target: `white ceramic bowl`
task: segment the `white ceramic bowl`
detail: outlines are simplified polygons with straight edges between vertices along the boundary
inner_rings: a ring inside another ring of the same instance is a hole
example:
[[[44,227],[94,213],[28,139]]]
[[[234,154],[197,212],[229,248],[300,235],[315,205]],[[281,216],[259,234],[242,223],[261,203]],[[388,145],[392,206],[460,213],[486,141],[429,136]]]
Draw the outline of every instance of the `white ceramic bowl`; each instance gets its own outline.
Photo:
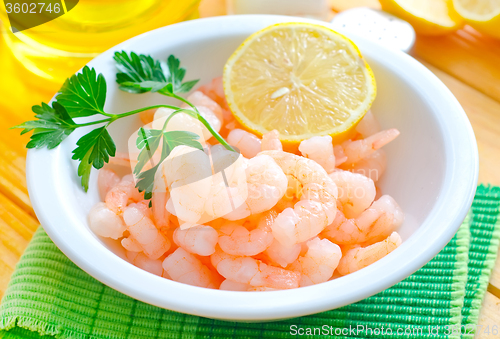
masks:
[[[395,127],[401,131],[401,135],[387,147],[388,168],[380,184],[383,192],[392,195],[405,211],[406,219],[400,230],[404,242],[398,249],[373,265],[347,276],[323,284],[291,290],[270,292],[237,292],[213,290],[190,286],[161,278],[135,267],[121,258],[122,254],[113,242],[107,242],[95,236],[89,229],[86,216],[91,206],[98,201],[96,182],[96,172],[92,173],[90,189],[87,195],[82,191],[76,169],[76,163],[70,159],[71,151],[83,131],[78,131],[54,150],[29,150],[27,172],[29,192],[36,214],[52,240],[77,265],[103,283],[130,296],[148,303],[172,310],[211,318],[252,321],[290,318],[332,309],[366,298],[400,281],[417,270],[439,252],[452,237],[463,220],[471,204],[476,186],[478,170],[477,146],[471,126],[462,108],[447,88],[426,68],[409,56],[401,52],[389,50],[361,38],[352,37],[373,69],[378,86],[378,94],[372,109],[384,128]],[[274,23],[290,21],[314,21],[291,17],[257,15],[253,16],[231,16],[189,21],[155,30],[126,41],[95,58],[88,65],[103,73],[108,83],[106,111],[117,113],[167,101],[163,96],[150,94],[136,95],[119,91],[115,82],[115,69],[112,57],[114,51],[127,50],[164,59],[171,54],[176,55],[187,69],[186,79],[201,78],[201,85],[221,75],[225,61],[244,39],[254,32]],[[118,139],[118,149],[125,152],[126,140],[140,123],[136,116],[116,123],[112,135]]]

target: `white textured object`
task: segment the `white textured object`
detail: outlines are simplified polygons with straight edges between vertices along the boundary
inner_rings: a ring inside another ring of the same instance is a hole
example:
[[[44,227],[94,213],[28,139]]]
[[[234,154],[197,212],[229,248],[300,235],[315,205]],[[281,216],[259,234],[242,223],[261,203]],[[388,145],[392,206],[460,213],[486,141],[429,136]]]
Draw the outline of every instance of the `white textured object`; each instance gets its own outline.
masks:
[[[226,0],[228,14],[275,14],[297,16],[305,17],[323,20],[327,20],[330,13],[330,8],[328,7],[327,0]]]
[[[78,129],[54,149],[29,149],[27,160],[27,183],[32,204],[37,216],[50,238],[75,264],[103,283],[138,300],[179,312],[227,320],[254,321],[283,319],[321,312],[346,305],[374,295],[407,277],[433,258],[453,237],[469,210],[476,188],[478,173],[478,154],[474,133],[463,109],[448,88],[429,70],[413,58],[398,50],[392,50],[354,35],[347,34],[357,45],[376,76],[378,91],[372,110],[383,128],[397,128],[402,134],[386,147],[388,165],[385,174],[377,184],[384,193],[393,196],[405,213],[405,220],[398,231],[403,239],[403,244],[387,256],[367,267],[346,276],[320,284],[291,290],[263,292],[239,292],[214,290],[187,285],[162,278],[134,266],[125,260],[124,249],[115,241],[104,241],[89,229],[88,214],[91,207],[100,200],[97,187],[97,171],[92,170],[88,193],[83,192],[77,173],[77,163],[70,158],[76,142],[81,135],[90,131],[92,127]],[[107,79],[106,111],[121,112],[166,102],[164,96],[153,94],[134,95],[119,90],[115,82],[116,71],[112,53],[123,50],[146,54],[165,61],[173,53],[187,70],[186,79],[200,79],[200,84],[205,84],[221,74],[227,59],[248,36],[272,24],[299,21],[330,25],[323,22],[293,17],[265,15],[242,15],[217,17],[183,22],[154,30],[128,40],[106,51],[87,64]],[[138,115],[119,120],[109,127],[119,152],[125,152],[128,138],[141,125]]]
[[[359,7],[344,11],[336,15],[331,22],[333,29],[346,33],[354,34],[381,44],[390,48],[398,49],[409,53],[415,42],[415,32],[413,28],[409,23],[383,11],[363,7]]]

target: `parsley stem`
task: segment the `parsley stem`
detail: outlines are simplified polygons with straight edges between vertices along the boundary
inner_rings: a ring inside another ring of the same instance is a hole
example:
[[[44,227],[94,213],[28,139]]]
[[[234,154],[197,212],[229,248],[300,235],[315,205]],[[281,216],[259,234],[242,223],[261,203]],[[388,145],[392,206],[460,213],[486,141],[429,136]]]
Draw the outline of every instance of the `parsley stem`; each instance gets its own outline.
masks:
[[[171,96],[189,105],[195,112],[197,116],[194,118],[197,118],[219,142],[228,150],[231,151],[236,152],[234,148],[230,145],[221,137],[219,133],[215,131],[212,127],[206,120],[199,112],[196,107],[197,106],[192,105],[189,101],[179,96],[174,93],[172,93],[168,95]]]
[[[83,127],[98,124],[108,122],[112,121],[111,120],[111,118],[107,118],[109,119],[105,119],[93,121],[87,123],[79,124],[75,125],[78,127]]]
[[[164,123],[163,128],[162,126],[162,131],[166,131],[165,130],[170,120],[177,114],[186,110],[179,108],[178,109],[171,113],[167,118]]]
[[[190,102],[182,97],[177,95],[174,93],[169,93],[168,96],[171,96],[187,104],[188,105],[199,114],[199,113],[195,106]]]
[[[129,112],[118,114],[114,114],[111,119],[114,121],[115,120],[138,113],[151,109],[159,108],[163,107],[172,109],[176,110],[180,108],[175,106],[169,105],[153,105],[155,106],[150,106],[134,110]]]
[[[179,109],[178,107],[169,105],[154,105],[156,106],[151,106],[139,109],[124,113],[118,114],[100,113],[107,116],[110,118],[99,120],[93,121],[86,123],[80,124],[76,124],[77,127],[82,127],[94,125],[108,122],[108,125],[113,122],[121,118],[132,115],[150,109],[158,108],[163,107],[169,108],[177,110]]]
[[[235,152],[237,151],[223,139],[221,135],[215,131],[210,124],[206,121],[204,117],[199,114],[199,112],[197,112],[198,116],[198,120],[202,122],[202,123],[216,139],[217,140],[223,145],[224,145],[227,150]]]
[[[235,151],[212,127],[206,120],[199,112],[196,107],[187,100],[175,94],[168,95],[171,96],[189,105],[194,110],[182,109],[176,106],[168,105],[158,105],[150,106],[135,110],[119,114],[106,114],[110,118],[90,122],[81,124],[77,124],[77,127],[83,127],[97,124],[106,123],[110,124],[115,121],[121,118],[136,114],[147,110],[152,109],[163,107],[172,109],[176,110],[167,118],[163,130],[170,119],[178,113],[183,112],[188,114],[199,120],[218,141],[227,149],[231,151]]]

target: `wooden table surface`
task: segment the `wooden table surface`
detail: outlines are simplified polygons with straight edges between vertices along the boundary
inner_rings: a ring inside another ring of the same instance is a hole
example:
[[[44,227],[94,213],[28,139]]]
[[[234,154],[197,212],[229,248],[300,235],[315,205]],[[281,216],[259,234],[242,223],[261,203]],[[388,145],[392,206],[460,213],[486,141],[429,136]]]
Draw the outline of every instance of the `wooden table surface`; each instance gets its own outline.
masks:
[[[428,37],[418,36],[412,55],[426,66],[449,87],[465,110],[472,124],[478,143],[480,162],[479,182],[500,186],[500,41],[485,37],[467,26],[454,34],[441,37]],[[28,197],[25,176],[25,158],[26,152],[23,146],[26,142],[25,138],[18,137],[16,133],[3,129],[0,135],[0,297],[4,294],[10,275],[37,227],[38,223]],[[500,260],[497,260],[482,307],[479,323],[484,326],[500,325]],[[375,0],[329,0],[333,9],[337,11],[360,5],[365,5],[377,8],[380,4]],[[211,5],[222,0],[206,0],[199,11],[205,16],[222,14],[224,11]],[[6,113],[1,113],[0,118],[0,125],[5,128],[12,126],[12,119],[5,119]],[[499,336],[481,334],[476,338],[498,338]],[[0,55],[7,52],[0,47]],[[28,112],[24,119],[31,118]]]

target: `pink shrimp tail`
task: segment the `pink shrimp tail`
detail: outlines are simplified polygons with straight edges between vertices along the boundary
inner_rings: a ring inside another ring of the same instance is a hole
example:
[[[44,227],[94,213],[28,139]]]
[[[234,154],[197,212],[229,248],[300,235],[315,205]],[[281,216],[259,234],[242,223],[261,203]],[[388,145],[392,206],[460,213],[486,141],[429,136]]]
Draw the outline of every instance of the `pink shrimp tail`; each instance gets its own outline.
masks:
[[[372,149],[377,150],[395,139],[400,134],[399,130],[393,128],[391,129],[379,132],[374,135],[367,138],[366,141],[370,140],[374,140],[372,144]]]

